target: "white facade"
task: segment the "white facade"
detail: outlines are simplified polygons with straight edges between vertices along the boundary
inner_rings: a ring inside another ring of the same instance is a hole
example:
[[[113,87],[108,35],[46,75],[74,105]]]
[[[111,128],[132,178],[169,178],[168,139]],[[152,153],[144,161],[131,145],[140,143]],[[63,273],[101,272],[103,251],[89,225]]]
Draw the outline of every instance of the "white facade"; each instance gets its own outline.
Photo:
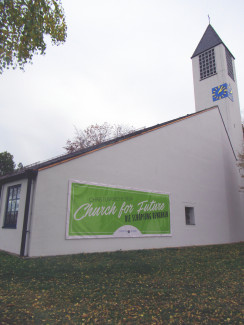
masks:
[[[95,152],[82,157],[39,172],[36,185],[28,255],[33,256],[120,250],[154,248],[173,246],[198,245],[226,243],[243,240],[243,213],[241,205],[241,194],[239,190],[239,176],[234,157],[226,132],[217,108],[193,117],[110,147]],[[167,237],[139,238],[86,239],[69,240],[65,239],[67,205],[68,201],[68,183],[70,179],[144,190],[152,190],[170,194],[171,210],[171,236]],[[185,224],[185,205],[195,207],[195,226]]]
[[[29,218],[29,229],[25,251],[25,255],[32,256],[39,256],[91,252],[136,249],[157,248],[175,246],[198,245],[226,243],[243,240],[243,193],[239,192],[240,179],[234,155],[218,109],[213,108],[139,136],[85,155],[81,157],[39,170],[33,191],[32,207]],[[170,193],[171,222],[171,236],[136,238],[86,239],[67,240],[65,236],[68,198],[68,184],[70,179],[135,189]],[[4,237],[6,230],[10,233],[16,231],[12,229],[0,229],[0,244],[2,249],[13,252],[18,253],[20,240],[8,235]],[[185,218],[185,206],[194,206],[195,220],[195,225],[186,225]],[[22,217],[24,213],[20,212],[17,229],[17,234],[21,229]],[[2,212],[4,208],[5,196],[3,191],[2,200]],[[3,212],[0,219],[3,223]]]
[[[214,105],[218,105],[234,149],[237,156],[241,152],[243,141],[243,134],[241,122],[241,117],[236,74],[234,60],[232,57],[232,64],[233,68],[234,80],[229,76],[227,67],[226,52],[226,48],[224,44],[220,44],[214,47],[216,67],[217,73],[205,79],[201,80],[200,76],[199,61],[199,56],[195,56],[192,60],[194,85],[195,103],[195,109],[198,111],[208,108]],[[214,102],[212,96],[212,88],[220,85],[226,82],[231,87],[233,94],[233,101],[227,97]]]
[[[40,256],[124,250],[146,249],[181,246],[229,243],[244,240],[244,193],[240,191],[241,179],[232,142],[240,140],[238,116],[236,105],[229,113],[229,99],[224,100],[219,106],[201,110],[213,106],[211,88],[222,83],[227,74],[221,73],[199,82],[197,56],[193,61],[193,69],[197,112],[170,122],[153,127],[127,137],[69,156],[36,166],[35,173],[31,176],[24,173],[0,179],[2,186],[0,201],[0,249],[27,256]],[[70,180],[144,191],[164,193],[170,195],[170,211],[171,233],[167,236],[127,238],[94,238],[66,239],[67,216]],[[16,229],[3,229],[7,199],[7,187],[21,183],[21,194]],[[195,224],[186,225],[185,207],[190,207],[194,209]],[[217,63],[220,64],[223,44],[216,46]],[[233,93],[238,89],[233,85]]]

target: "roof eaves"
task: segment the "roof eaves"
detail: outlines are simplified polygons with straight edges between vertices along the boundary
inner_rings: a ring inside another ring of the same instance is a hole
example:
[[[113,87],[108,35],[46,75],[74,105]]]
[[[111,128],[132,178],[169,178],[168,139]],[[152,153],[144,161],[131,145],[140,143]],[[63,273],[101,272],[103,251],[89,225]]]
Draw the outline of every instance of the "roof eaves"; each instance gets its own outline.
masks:
[[[38,170],[34,169],[24,169],[19,171],[12,173],[14,174],[8,174],[0,177],[0,185],[2,185],[9,182],[16,181],[27,178],[31,177],[32,178],[36,177]]]

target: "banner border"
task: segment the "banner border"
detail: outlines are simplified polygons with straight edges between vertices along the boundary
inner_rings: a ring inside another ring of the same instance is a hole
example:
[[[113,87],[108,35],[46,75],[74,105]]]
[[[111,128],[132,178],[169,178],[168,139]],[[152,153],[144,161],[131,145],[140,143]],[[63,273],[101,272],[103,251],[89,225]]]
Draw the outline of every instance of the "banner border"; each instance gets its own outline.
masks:
[[[72,239],[123,239],[121,238],[127,239],[131,239],[149,237],[172,237],[171,226],[171,208],[170,204],[171,200],[171,193],[167,192],[163,192],[152,190],[148,190],[129,187],[124,187],[119,185],[115,185],[100,183],[84,181],[77,180],[73,179],[69,179],[68,182],[68,189],[67,198],[68,202],[67,205],[66,224],[65,239],[69,240]],[[142,236],[120,237],[114,237],[111,235],[101,235],[83,236],[69,236],[69,225],[70,211],[71,191],[72,183],[75,183],[89,185],[119,189],[126,190],[136,191],[148,193],[152,193],[164,195],[168,195],[169,196],[170,218],[170,233],[166,234],[143,234]]]

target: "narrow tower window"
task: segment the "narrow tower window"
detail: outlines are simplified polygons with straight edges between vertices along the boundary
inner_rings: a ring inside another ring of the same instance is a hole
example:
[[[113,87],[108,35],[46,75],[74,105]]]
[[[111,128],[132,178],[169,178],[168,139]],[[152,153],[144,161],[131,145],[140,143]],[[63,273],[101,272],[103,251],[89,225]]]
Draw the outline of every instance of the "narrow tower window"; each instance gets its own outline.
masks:
[[[199,59],[200,75],[200,79],[202,80],[216,74],[216,70],[215,57],[214,48],[207,51],[206,51],[199,55]]]
[[[226,49],[228,48],[225,48],[226,58],[227,64],[228,74],[232,79],[234,82],[234,74],[232,60],[232,56],[228,50]]]

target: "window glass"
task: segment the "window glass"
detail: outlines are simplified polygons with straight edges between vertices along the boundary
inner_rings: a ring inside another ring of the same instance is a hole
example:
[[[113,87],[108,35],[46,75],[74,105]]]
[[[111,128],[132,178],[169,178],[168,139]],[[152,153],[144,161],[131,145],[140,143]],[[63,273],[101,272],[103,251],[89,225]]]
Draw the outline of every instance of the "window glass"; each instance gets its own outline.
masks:
[[[185,219],[186,225],[195,225],[195,218],[194,211],[194,207],[185,207]]]
[[[7,228],[16,228],[17,222],[18,213],[19,207],[20,193],[21,185],[16,185],[8,188],[5,214],[4,227]]]
[[[11,187],[9,190],[9,198],[12,199],[12,197],[13,189]]]

